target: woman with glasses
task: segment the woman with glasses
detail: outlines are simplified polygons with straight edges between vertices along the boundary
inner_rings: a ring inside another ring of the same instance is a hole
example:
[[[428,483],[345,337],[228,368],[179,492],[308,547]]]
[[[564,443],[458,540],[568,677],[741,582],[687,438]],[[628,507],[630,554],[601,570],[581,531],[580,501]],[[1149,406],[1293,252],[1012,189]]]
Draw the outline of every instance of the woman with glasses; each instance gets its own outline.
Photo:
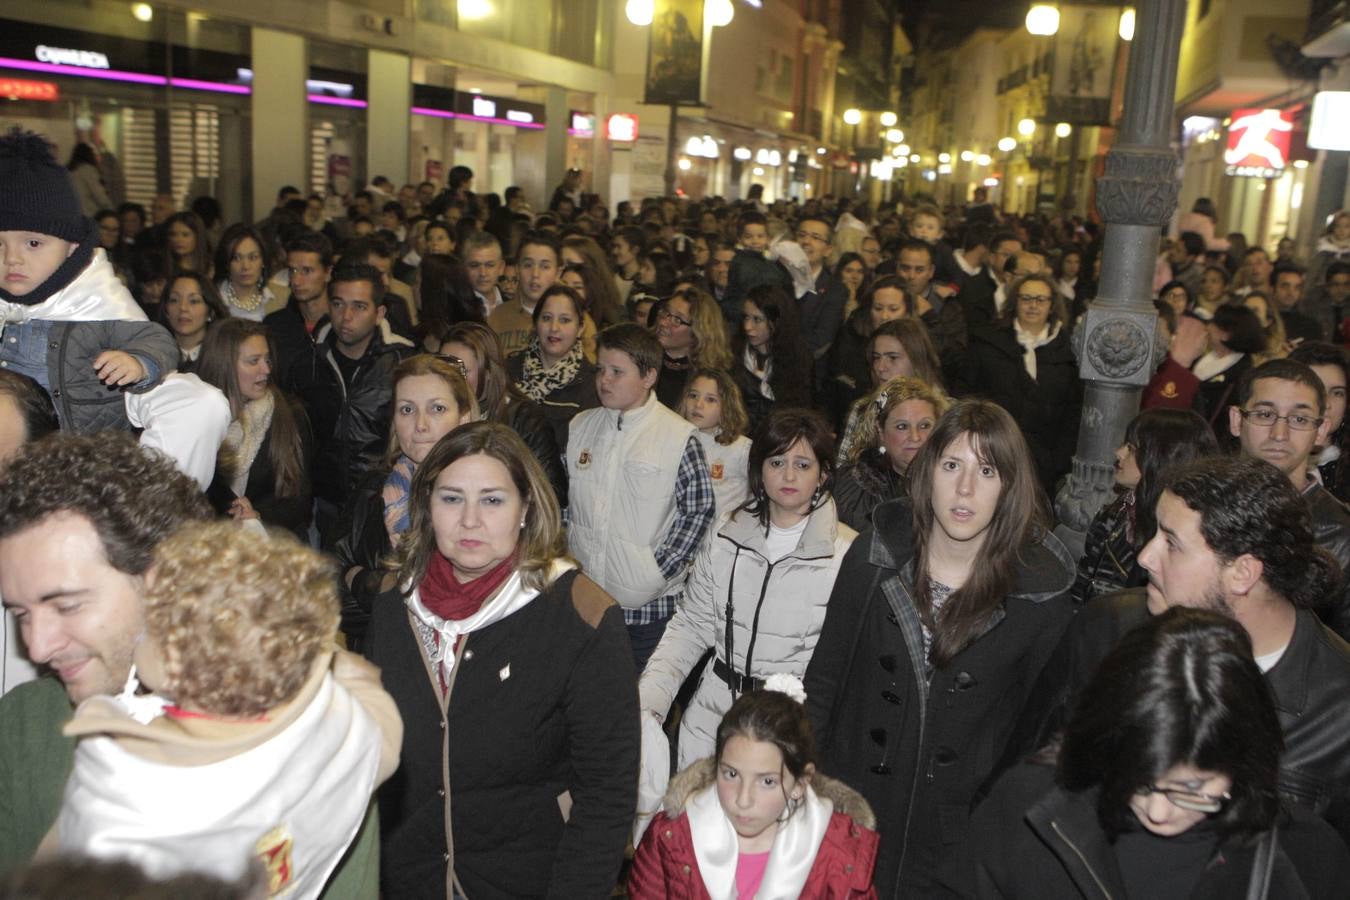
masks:
[[[1051,277],[1043,275],[1030,275],[1011,283],[1001,317],[989,327],[972,329],[967,355],[956,373],[958,382],[954,385],[956,396],[980,396],[998,403],[1012,415],[1029,443],[1042,488],[1052,497],[1058,480],[1068,472],[1077,440],[1083,393],[1077,361],[1072,352],[1065,304]]]
[[[684,388],[691,371],[702,368],[730,371],[732,358],[720,308],[712,297],[704,291],[691,287],[679,291],[656,307],[656,335],[663,349],[663,360],[655,390],[659,401],[672,410],[678,410],[683,398]]]
[[[1302,810],[1283,810],[1276,788],[1283,736],[1268,686],[1254,659],[1248,634],[1231,618],[1208,610],[1173,608],[1130,631],[1107,657],[1079,701],[1060,742],[1006,773],[973,816],[971,835],[978,897],[993,900],[1100,898],[1342,898],[1350,881],[1350,854],[1332,827]]]
[[[1127,426],[1124,442],[1115,452],[1115,485],[1119,492],[1115,500],[1098,511],[1088,529],[1073,593],[1075,604],[1082,604],[1103,593],[1146,584],[1147,576],[1136,560],[1137,554],[1152,537],[1156,529],[1155,508],[1160,493],[1162,476],[1168,469],[1220,451],[1212,429],[1200,416],[1189,410],[1152,409],[1139,413]]]
[[[988,401],[963,401],[944,413],[908,470],[909,498],[885,501],[873,511],[873,528],[856,539],[841,565],[805,679],[807,707],[819,745],[822,767],[862,793],[876,814],[880,844],[875,879],[879,897],[947,897],[939,885],[971,882],[966,843],[969,810],[979,788],[990,778],[1035,683],[1072,616],[1073,559],[1048,529],[1049,520],[1026,441],[1007,411]],[[959,895],[973,894],[972,882]]]

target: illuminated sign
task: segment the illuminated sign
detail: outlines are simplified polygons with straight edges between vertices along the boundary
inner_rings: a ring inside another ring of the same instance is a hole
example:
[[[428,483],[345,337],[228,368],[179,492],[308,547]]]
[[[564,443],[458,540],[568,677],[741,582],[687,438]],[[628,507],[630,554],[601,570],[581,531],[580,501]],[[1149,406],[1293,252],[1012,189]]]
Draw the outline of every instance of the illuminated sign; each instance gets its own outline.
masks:
[[[53,47],[38,45],[35,49],[35,56],[37,60],[50,64],[74,66],[83,68],[104,69],[111,68],[107,56],[99,52]]]
[[[1345,126],[1350,117],[1350,91],[1323,91],[1316,94],[1313,101],[1307,143],[1310,148],[1345,151],[1350,150],[1350,129]]]
[[[474,96],[472,102],[472,115],[485,118],[495,118],[497,114],[497,107],[495,102],[482,97]]]
[[[1294,128],[1293,113],[1275,109],[1242,109],[1233,111],[1228,128],[1227,144],[1224,156],[1227,175],[1273,178],[1278,176],[1288,163],[1292,133]]]
[[[59,99],[59,88],[55,83],[0,77],[0,96],[14,100],[49,101],[55,101]]]
[[[606,121],[606,134],[609,140],[619,142],[632,142],[637,140],[638,134],[638,119],[636,115],[628,114],[612,114]]]
[[[508,109],[505,114],[507,120],[515,123],[524,124],[529,124],[533,123],[534,119],[533,115],[527,112],[512,109]]]
[[[594,136],[595,128],[595,115],[591,113],[571,112],[569,132],[575,137],[590,138]]]

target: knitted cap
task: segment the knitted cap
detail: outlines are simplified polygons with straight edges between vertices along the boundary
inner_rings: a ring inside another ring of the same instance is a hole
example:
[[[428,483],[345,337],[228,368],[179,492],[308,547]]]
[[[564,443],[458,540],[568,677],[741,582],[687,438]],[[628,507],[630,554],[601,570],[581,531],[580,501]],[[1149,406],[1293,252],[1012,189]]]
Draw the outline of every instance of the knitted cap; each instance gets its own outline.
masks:
[[[26,231],[48,235],[74,242],[84,239],[87,233],[86,219],[67,170],[54,159],[50,145],[41,135],[15,127],[0,137],[0,231]]]

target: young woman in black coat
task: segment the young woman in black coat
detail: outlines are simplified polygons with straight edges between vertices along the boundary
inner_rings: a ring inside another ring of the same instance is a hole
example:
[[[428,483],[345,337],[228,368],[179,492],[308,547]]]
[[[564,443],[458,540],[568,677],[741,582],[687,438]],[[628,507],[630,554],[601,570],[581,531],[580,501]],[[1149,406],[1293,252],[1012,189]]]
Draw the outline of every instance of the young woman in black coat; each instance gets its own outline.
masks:
[[[580,296],[571,288],[561,284],[556,284],[543,292],[533,311],[535,334],[526,349],[509,357],[506,364],[512,383],[527,397],[540,405],[554,432],[555,440],[560,451],[565,452],[569,424],[572,417],[599,404],[595,383],[595,366],[585,358],[582,340],[584,310]]]
[[[742,329],[733,342],[733,374],[742,394],[750,419],[752,433],[775,405],[798,407],[810,407],[814,362],[801,334],[797,302],[785,291],[773,285],[759,285],[749,290],[743,303]]]
[[[267,330],[261,323],[229,317],[211,326],[202,347],[199,369],[201,379],[222,391],[230,402],[232,420],[218,458],[216,475],[208,489],[208,497],[217,511],[238,520],[259,519],[266,525],[288,529],[303,541],[307,540],[312,514],[310,468],[313,456],[313,440],[310,425],[301,403],[280,391],[271,375],[276,354]]]
[[[1069,471],[1077,439],[1084,391],[1072,350],[1065,301],[1049,276],[1031,275],[1011,284],[1001,317],[990,327],[972,329],[964,364],[957,369],[958,383],[953,386],[957,396],[978,396],[996,402],[1011,414],[1029,443],[1042,488],[1053,498],[1057,481]]]
[[[1342,898],[1350,881],[1350,854],[1332,826],[1303,810],[1282,812],[1277,787],[1283,733],[1266,682],[1251,654],[1250,637],[1234,619],[1208,610],[1173,608],[1130,631],[1106,659],[1084,692],[1060,743],[1005,773],[972,818],[972,841],[978,896],[984,900],[1097,900],[1104,897],[1152,897],[1224,900],[1231,898]]]
[[[375,602],[365,653],[377,666],[404,723],[400,770],[379,790],[382,896],[410,900],[461,895],[474,898],[604,898],[616,885],[637,801],[639,726],[636,675],[621,609],[566,556],[558,503],[537,461],[514,432],[501,424],[478,422],[459,427],[435,446],[414,475],[409,500],[411,524],[399,544],[398,588]]]
[[[885,502],[873,512],[874,529],[853,542],[836,579],[819,641],[805,675],[808,708],[824,769],[861,792],[875,811],[880,841],[875,880],[880,898],[970,896],[974,887],[965,846],[970,805],[1002,755],[1029,692],[1071,618],[1072,559],[1051,533],[1027,445],[1010,416],[993,402],[965,401],[946,411],[910,467],[910,498]]]

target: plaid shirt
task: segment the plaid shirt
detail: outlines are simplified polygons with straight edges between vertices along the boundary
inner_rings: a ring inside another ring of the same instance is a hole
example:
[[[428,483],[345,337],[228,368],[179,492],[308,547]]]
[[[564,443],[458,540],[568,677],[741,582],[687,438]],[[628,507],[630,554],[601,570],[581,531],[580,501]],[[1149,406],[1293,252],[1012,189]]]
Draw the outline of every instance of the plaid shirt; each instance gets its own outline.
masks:
[[[662,573],[670,580],[688,569],[711,523],[714,513],[714,493],[704,452],[696,436],[691,434],[678,468],[675,487],[676,518],[660,545],[654,549],[654,557]],[[626,625],[645,625],[671,618],[682,590],[658,598],[637,609],[623,609]]]

